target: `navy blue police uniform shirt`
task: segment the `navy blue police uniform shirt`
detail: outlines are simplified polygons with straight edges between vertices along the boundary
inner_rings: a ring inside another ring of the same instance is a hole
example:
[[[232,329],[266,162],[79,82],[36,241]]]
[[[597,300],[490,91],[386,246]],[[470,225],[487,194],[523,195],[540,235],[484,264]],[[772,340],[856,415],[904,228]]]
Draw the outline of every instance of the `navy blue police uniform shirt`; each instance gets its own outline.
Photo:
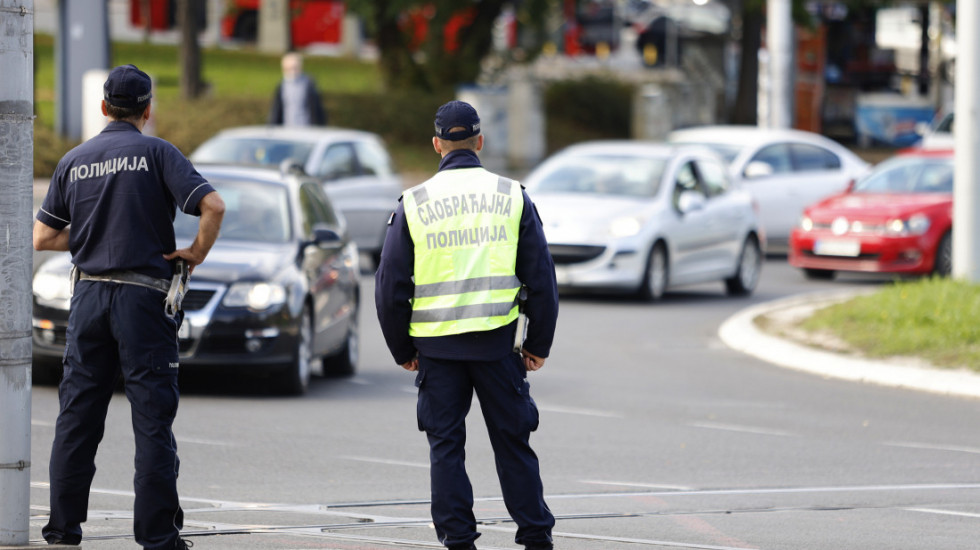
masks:
[[[396,363],[403,364],[414,358],[417,352],[428,357],[448,359],[496,361],[512,351],[516,323],[490,330],[435,337],[411,337],[408,333],[412,310],[410,301],[414,294],[414,246],[404,213],[403,204],[400,200],[390,221],[376,276],[375,296],[380,324],[388,346]],[[529,288],[525,311],[530,321],[524,348],[539,357],[549,357],[558,315],[558,296],[553,263],[538,214],[528,195],[523,192],[524,206],[520,223],[515,275]],[[482,166],[478,157],[473,151],[457,150],[447,154],[440,163],[439,171]]]
[[[162,255],[176,250],[173,222],[177,208],[188,214],[199,216],[199,201],[214,189],[197,171],[175,146],[159,138],[144,135],[131,123],[113,120],[101,133],[68,152],[58,165],[52,177],[48,193],[37,215],[38,220],[59,231],[71,223],[69,246],[73,262],[82,272],[94,275],[115,270],[129,270],[153,277],[169,279],[173,273],[172,265]]]

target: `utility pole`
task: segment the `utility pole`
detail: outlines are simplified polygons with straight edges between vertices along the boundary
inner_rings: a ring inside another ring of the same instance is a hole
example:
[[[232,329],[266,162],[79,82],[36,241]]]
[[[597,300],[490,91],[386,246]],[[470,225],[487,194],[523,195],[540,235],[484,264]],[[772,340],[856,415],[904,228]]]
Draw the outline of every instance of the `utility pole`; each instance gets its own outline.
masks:
[[[955,159],[954,186],[953,276],[976,283],[980,281],[980,240],[977,236],[980,231],[980,191],[976,184],[976,174],[980,173],[980,157],[976,154],[980,147],[980,83],[980,57],[974,55],[980,47],[980,5],[974,0],[956,0],[956,27],[957,53],[955,72],[955,110],[954,145],[957,152]]]
[[[29,539],[31,370],[32,349],[31,326],[32,224],[33,198],[33,31],[34,21],[33,0],[0,0],[0,68],[4,77],[0,79],[0,167],[0,545],[28,545]]]
[[[768,0],[766,25],[767,39],[767,48],[769,55],[769,119],[771,128],[791,128],[793,123],[792,110],[793,75],[793,28],[791,6],[791,0]]]

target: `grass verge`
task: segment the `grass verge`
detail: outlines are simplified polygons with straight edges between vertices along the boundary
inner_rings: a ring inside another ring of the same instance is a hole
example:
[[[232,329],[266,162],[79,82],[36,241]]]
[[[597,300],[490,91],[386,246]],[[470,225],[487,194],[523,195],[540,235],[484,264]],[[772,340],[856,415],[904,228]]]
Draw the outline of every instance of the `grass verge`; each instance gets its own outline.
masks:
[[[980,285],[949,279],[927,278],[913,281],[899,281],[871,295],[861,296],[817,311],[800,326],[809,331],[830,333],[870,357],[917,356],[939,367],[964,367],[980,373]]]

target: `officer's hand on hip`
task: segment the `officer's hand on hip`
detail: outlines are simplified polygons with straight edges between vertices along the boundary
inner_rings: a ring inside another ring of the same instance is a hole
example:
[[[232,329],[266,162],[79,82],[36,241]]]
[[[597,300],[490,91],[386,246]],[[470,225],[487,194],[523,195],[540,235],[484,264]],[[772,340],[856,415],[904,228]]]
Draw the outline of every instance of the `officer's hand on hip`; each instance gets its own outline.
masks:
[[[545,358],[538,357],[532,354],[526,350],[521,350],[523,361],[527,371],[535,371],[539,369],[543,366],[545,362]]]
[[[414,372],[418,370],[419,364],[418,358],[417,357],[405,363],[401,364],[402,368],[408,371]]]

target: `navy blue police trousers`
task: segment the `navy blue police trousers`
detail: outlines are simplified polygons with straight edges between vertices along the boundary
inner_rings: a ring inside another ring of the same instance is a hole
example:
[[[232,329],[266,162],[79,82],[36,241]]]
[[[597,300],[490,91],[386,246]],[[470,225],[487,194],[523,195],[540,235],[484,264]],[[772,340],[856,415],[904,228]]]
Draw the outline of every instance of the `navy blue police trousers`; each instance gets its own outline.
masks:
[[[135,443],[134,512],[134,533],[136,542],[147,549],[174,549],[183,520],[176,486],[179,464],[172,428],[179,402],[177,329],[181,318],[168,317],[164,310],[165,293],[136,285],[85,280],[77,283],[71,303],[62,381],[59,388],[60,408],[49,468],[51,517],[41,533],[48,542],[79,543],[82,534],[81,523],[86,521],[90,486],[96,471],[95,454],[103,436],[106,414],[120,371],[124,379],[126,395],[130,404]]]
[[[544,499],[538,459],[529,443],[530,435],[538,426],[538,410],[530,395],[525,368],[519,354],[511,353],[498,361],[463,361],[420,357],[417,377],[418,397],[417,409],[419,429],[426,432],[430,447],[431,515],[439,540],[448,547],[465,547],[479,537],[473,512],[473,492],[465,467],[466,417],[470,409],[474,389],[479,400],[494,454],[497,472],[506,509],[518,526],[515,542],[525,545],[546,545],[551,542],[551,532],[555,520]]]

